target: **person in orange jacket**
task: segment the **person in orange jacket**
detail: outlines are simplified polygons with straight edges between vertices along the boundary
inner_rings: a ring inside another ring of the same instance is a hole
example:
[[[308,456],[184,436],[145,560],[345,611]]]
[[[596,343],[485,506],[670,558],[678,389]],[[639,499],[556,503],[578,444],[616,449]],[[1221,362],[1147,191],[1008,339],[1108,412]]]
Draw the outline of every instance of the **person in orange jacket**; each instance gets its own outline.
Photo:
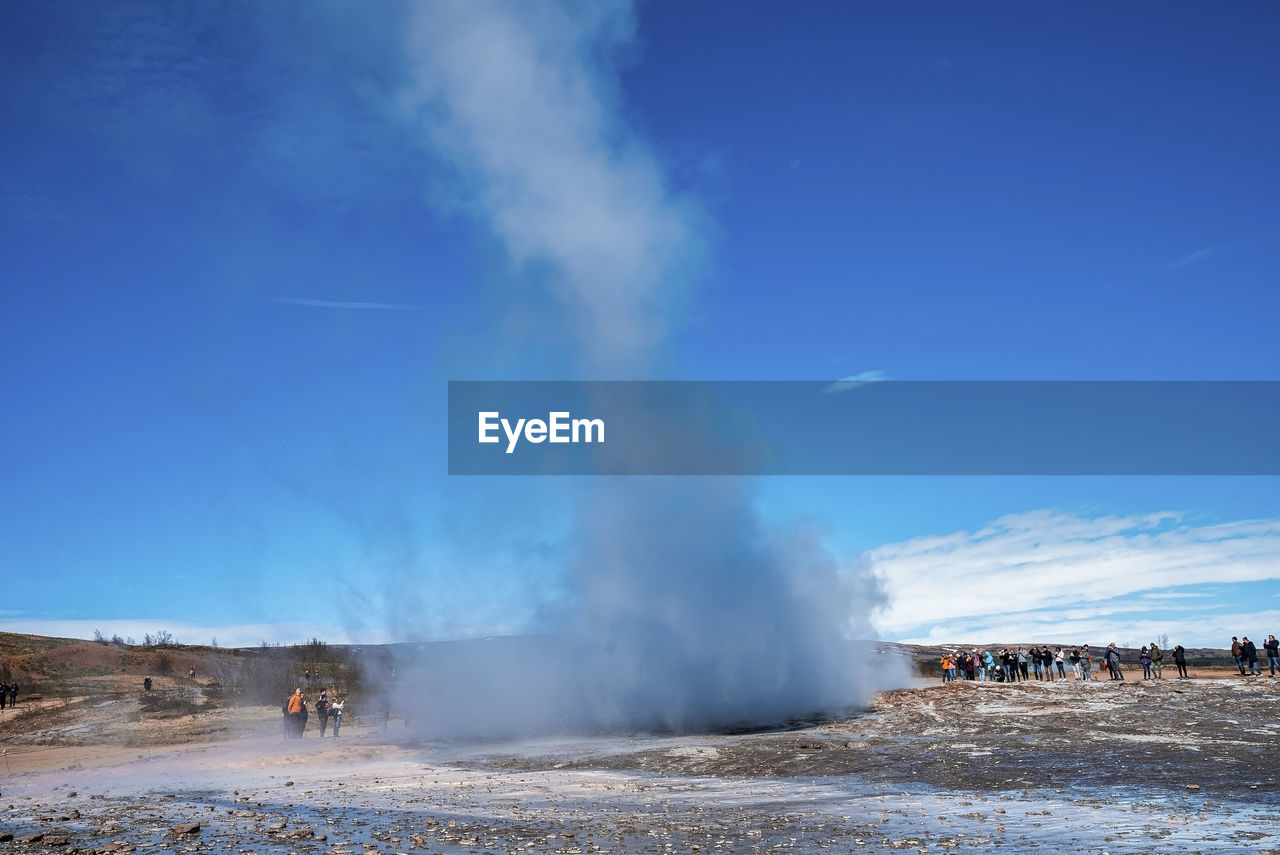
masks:
[[[292,738],[297,738],[301,736],[303,696],[299,687],[290,697],[288,701],[287,709],[290,725],[289,729]]]

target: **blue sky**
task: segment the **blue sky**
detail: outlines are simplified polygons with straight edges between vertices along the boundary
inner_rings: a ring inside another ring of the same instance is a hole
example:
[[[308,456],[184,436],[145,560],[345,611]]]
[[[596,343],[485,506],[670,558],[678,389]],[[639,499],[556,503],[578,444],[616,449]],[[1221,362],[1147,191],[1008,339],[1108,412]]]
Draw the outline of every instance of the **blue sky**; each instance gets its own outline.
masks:
[[[1280,13],[1270,4],[806,4],[646,3],[444,6],[312,4],[17,4],[8,5],[0,39],[0,217],[4,235],[0,378],[5,397],[0,464],[0,627],[67,634],[169,630],[188,642],[463,636],[540,630],[575,593],[567,566],[588,487],[572,479],[449,479],[445,473],[444,390],[447,379],[675,378],[828,380],[874,370],[891,379],[1277,379],[1279,124],[1274,107]],[[899,639],[1107,641],[1157,629],[1196,645],[1280,629],[1280,489],[1275,478],[1021,478],[762,478],[753,502],[767,520],[810,520],[839,561],[877,572],[895,598],[879,617],[884,636]],[[981,598],[937,595],[943,579]]]

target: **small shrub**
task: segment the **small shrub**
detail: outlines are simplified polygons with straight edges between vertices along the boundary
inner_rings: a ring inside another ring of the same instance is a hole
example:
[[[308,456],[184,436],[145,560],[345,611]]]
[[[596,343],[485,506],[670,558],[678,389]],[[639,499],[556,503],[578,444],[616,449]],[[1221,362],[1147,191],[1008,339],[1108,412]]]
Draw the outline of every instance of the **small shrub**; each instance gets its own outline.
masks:
[[[177,690],[144,692],[140,697],[139,705],[143,714],[158,718],[174,718],[194,714],[200,710],[197,693],[190,689],[179,689]]]

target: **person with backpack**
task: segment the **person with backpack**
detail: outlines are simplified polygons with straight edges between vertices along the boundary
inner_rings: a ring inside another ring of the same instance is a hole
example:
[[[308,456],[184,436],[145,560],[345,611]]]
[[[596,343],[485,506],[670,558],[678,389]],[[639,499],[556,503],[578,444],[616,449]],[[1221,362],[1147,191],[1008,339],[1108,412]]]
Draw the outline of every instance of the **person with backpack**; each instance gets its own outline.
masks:
[[[1158,645],[1153,641],[1150,646],[1149,651],[1152,666],[1157,680],[1162,679],[1163,661],[1164,653]]]
[[[1245,635],[1242,644],[1242,653],[1244,661],[1248,664],[1248,676],[1261,676],[1262,672],[1259,663],[1256,645]]]
[[[1264,643],[1264,647],[1268,660],[1270,671],[1270,676],[1275,677],[1278,669],[1280,671],[1280,642],[1272,633]]]

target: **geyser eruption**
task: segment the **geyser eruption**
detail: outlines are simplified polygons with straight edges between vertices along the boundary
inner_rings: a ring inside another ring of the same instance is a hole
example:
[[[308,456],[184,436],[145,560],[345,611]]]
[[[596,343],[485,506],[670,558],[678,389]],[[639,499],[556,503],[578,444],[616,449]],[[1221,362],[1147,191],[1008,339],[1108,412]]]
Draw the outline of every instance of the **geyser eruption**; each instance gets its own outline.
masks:
[[[596,479],[589,487],[570,540],[572,596],[549,636],[426,646],[408,683],[425,687],[414,716],[431,735],[510,735],[562,731],[766,725],[799,716],[848,710],[875,690],[871,650],[855,641],[872,638],[868,617],[882,599],[874,579],[858,565],[840,568],[811,531],[772,524],[755,509],[750,484],[742,479]],[[581,355],[579,376],[643,376],[658,361],[665,332],[664,313],[697,245],[692,207],[669,192],[656,161],[618,118],[606,63],[633,32],[630,4],[582,4],[571,11],[549,4],[496,4],[467,0],[414,6],[409,44],[413,77],[401,102],[429,145],[462,173],[472,215],[498,237],[514,262],[547,276]]]
[[[659,726],[682,729],[773,723],[795,716],[844,711],[861,701],[873,669],[853,639],[871,638],[865,616],[880,598],[868,575],[841,570],[809,529],[769,525],[754,508],[747,481],[709,478],[618,481],[604,483],[592,494],[597,500],[579,524],[584,552],[573,570],[580,599],[573,637],[590,665],[597,697],[589,701],[598,721],[619,725]]]

